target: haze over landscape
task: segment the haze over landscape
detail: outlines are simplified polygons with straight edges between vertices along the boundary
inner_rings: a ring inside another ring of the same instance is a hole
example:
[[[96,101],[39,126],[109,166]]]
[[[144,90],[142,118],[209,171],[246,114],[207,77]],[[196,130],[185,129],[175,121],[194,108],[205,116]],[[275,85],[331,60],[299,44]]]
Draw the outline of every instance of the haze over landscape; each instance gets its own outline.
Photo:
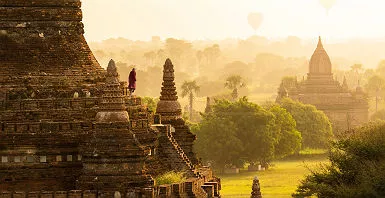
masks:
[[[138,95],[157,97],[159,89],[149,89],[162,81],[155,71],[159,71],[165,57],[171,57],[175,64],[177,89],[184,91],[182,86],[191,81],[200,88],[193,100],[186,97],[179,98],[185,113],[190,112],[189,118],[199,122],[198,113],[204,111],[206,104],[206,96],[217,98],[231,98],[227,89],[223,86],[223,82],[228,82],[230,75],[239,75],[246,86],[239,86],[239,96],[247,96],[250,101],[260,104],[279,98],[282,90],[290,91],[289,81],[285,81],[285,76],[295,76],[296,81],[303,83],[307,75],[309,81],[309,63],[317,43],[319,35],[331,61],[333,76],[337,83],[351,90],[364,86],[369,96],[368,101],[369,114],[372,120],[376,119],[384,107],[384,103],[380,95],[385,93],[375,74],[383,74],[385,54],[385,15],[383,9],[385,2],[380,0],[250,0],[232,1],[214,0],[208,1],[166,0],[162,1],[152,0],[137,1],[115,0],[111,1],[95,0],[83,0],[86,36],[99,62],[105,66],[111,57],[117,61],[124,81],[131,67],[139,68],[138,79]],[[244,186],[235,188],[240,177],[223,175],[225,195],[242,196]],[[349,114],[338,116],[333,112],[331,118],[334,135],[340,133],[335,120],[350,128]],[[298,178],[307,171],[301,170],[296,176],[294,167],[290,172],[261,173],[262,178],[272,176],[269,174],[288,174]],[[271,194],[265,193],[268,197],[285,197],[291,192],[283,190],[273,190]],[[309,165],[326,160],[321,153],[321,158],[303,158]],[[354,115],[353,122],[361,123],[367,119],[368,114]],[[361,103],[337,99],[339,103],[345,103],[360,108]],[[296,164],[286,164],[283,160],[276,170],[283,166],[287,168]],[[283,178],[282,186],[288,185]],[[197,152],[204,156],[205,151]],[[290,112],[295,118],[296,112]],[[358,122],[360,115],[363,121]],[[302,142],[304,148],[309,147]],[[203,140],[198,140],[200,146]],[[332,101],[334,96],[327,100]],[[312,99],[317,101],[322,98]]]
[[[220,40],[228,38],[236,38],[245,39],[255,34],[274,39],[285,38],[289,36],[295,36],[309,40],[321,35],[331,42],[352,39],[379,39],[384,40],[385,30],[385,14],[382,9],[385,5],[382,0],[371,0],[367,1],[357,0],[330,0],[323,4],[316,0],[243,0],[239,1],[225,0],[198,0],[194,1],[182,0],[146,0],[138,1],[116,0],[107,1],[101,0],[84,0],[83,5],[86,36],[90,42],[104,40],[110,38],[122,37],[134,40],[150,40],[152,36],[159,36],[163,38],[171,37],[180,39],[195,40]],[[263,14],[263,21],[260,27],[255,32],[248,24],[247,17],[250,12],[257,12]]]
[[[0,114],[0,196],[5,198],[18,197],[144,197],[250,198],[360,197],[385,197],[385,11],[385,1],[378,0],[61,0],[0,0]]]

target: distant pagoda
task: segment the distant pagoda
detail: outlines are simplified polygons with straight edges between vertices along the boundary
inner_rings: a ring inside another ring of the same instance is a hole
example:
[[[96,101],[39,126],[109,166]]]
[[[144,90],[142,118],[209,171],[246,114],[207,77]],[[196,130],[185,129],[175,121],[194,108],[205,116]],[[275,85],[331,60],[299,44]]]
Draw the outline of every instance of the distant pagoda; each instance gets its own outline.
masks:
[[[290,80],[283,80],[278,90],[278,95],[277,100],[287,97],[297,100],[306,104],[311,104],[317,107],[317,109],[324,111],[329,118],[333,125],[334,131],[337,133],[359,125],[368,121],[368,102],[361,87],[359,86],[354,90],[349,90],[345,76],[342,85],[337,80],[333,79],[332,66],[329,56],[324,48],[320,36],[318,42],[318,43],[309,63],[309,73],[307,74],[307,78],[300,82],[299,83],[295,77]]]

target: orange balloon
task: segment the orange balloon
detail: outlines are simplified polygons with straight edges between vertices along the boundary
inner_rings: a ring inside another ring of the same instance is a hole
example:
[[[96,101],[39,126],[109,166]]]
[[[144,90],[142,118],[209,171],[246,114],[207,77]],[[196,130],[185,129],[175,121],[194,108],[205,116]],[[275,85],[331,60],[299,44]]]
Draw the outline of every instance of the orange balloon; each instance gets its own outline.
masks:
[[[259,28],[263,21],[263,15],[260,13],[249,13],[248,18],[248,22],[251,27],[255,30],[257,30]]]

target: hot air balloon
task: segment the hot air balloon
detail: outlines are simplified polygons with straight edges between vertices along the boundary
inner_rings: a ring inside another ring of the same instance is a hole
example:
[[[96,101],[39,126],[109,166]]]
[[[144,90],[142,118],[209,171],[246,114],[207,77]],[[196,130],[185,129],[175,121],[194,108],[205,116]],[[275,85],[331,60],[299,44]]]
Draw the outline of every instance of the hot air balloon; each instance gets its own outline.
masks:
[[[257,13],[253,12],[255,13],[249,13],[248,18],[248,22],[251,27],[255,30],[257,30],[260,26],[262,23],[263,19],[263,15],[261,13]]]
[[[329,11],[335,4],[337,0],[319,0],[320,4],[325,8],[328,13]]]

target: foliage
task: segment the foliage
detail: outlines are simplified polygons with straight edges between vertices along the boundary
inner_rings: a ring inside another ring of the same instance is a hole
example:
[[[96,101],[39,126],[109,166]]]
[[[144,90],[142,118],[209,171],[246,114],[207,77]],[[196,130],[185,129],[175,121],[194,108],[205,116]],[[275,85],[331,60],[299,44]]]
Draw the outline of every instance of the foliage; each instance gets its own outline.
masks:
[[[200,88],[197,84],[195,80],[193,81],[186,81],[182,84],[181,89],[182,87],[182,97],[186,97],[188,94],[189,98],[189,107],[190,117],[189,115],[190,120],[192,119],[193,115],[193,108],[194,92],[196,93],[199,92]]]
[[[320,197],[385,197],[385,121],[377,121],[365,125],[349,134],[345,138],[338,141],[333,144],[331,152],[329,156],[330,164],[324,165],[318,170],[314,171],[301,182],[296,192],[293,196],[298,197],[305,197],[313,195]]]
[[[382,109],[376,112],[372,115],[370,120],[374,121],[379,119],[380,120],[385,120],[385,109]]]
[[[332,139],[333,135],[332,131],[331,124],[328,118],[323,112],[318,110],[312,105],[304,104],[297,101],[294,101],[288,98],[285,98],[280,101],[281,106],[284,108],[292,115],[296,122],[298,131],[302,134],[302,148],[325,148],[329,145],[329,141]]]
[[[184,182],[186,179],[185,174],[184,172],[180,172],[170,171],[156,177],[155,179],[155,183],[157,186],[162,185],[168,184],[179,183]]]
[[[143,105],[147,106],[147,108],[151,111],[155,113],[156,111],[156,107],[159,100],[158,98],[147,97],[143,97],[142,100]]]
[[[272,126],[273,135],[275,138],[275,157],[278,158],[283,157],[289,154],[293,154],[299,151],[301,147],[301,143],[302,137],[300,132],[296,128],[296,122],[293,118],[291,114],[285,109],[276,104],[267,108],[269,112],[273,113],[274,117],[274,123]]]
[[[182,87],[182,97],[184,97],[191,94],[191,93],[195,92],[195,93],[199,92],[200,88],[197,84],[195,80],[193,81],[186,81],[182,84],[181,89]]]
[[[378,65],[376,69],[376,72],[375,73],[380,76],[384,76],[385,74],[385,60],[381,60]]]
[[[366,88],[370,93],[374,93],[375,94],[380,91],[382,91],[382,93],[385,89],[385,79],[382,77],[377,75],[373,75],[375,76],[370,77],[366,86]]]
[[[254,163],[258,162],[264,164],[269,162],[276,157],[282,157],[292,153],[300,147],[300,136],[299,132],[295,130],[295,121],[286,111],[278,106],[272,106],[267,110],[253,103],[248,102],[247,98],[242,98],[235,102],[231,102],[226,100],[218,100],[212,107],[213,111],[207,114],[203,114],[203,119],[199,125],[191,130],[196,132],[197,138],[195,148],[198,154],[206,161],[211,161],[217,168],[222,169],[226,166],[234,165],[241,168],[245,162]],[[218,152],[211,152],[214,150]]]
[[[216,63],[217,58],[220,56],[221,52],[220,48],[218,44],[215,44],[210,47],[205,48],[203,51],[197,51],[196,55],[199,62],[199,63],[203,63],[203,59],[204,57],[206,61],[205,62],[206,65],[215,65]]]
[[[189,55],[190,57],[193,52],[192,45],[192,44],[186,41],[172,38],[168,38],[167,40],[166,38],[165,49],[166,53],[168,54],[173,61],[175,65],[180,65],[182,60],[185,58],[187,59]],[[177,69],[178,69],[178,67],[174,68]]]
[[[242,77],[239,75],[232,75],[227,78],[224,86],[229,89],[233,91],[232,96],[234,100],[238,98],[238,88],[246,86],[245,85],[245,84]]]

